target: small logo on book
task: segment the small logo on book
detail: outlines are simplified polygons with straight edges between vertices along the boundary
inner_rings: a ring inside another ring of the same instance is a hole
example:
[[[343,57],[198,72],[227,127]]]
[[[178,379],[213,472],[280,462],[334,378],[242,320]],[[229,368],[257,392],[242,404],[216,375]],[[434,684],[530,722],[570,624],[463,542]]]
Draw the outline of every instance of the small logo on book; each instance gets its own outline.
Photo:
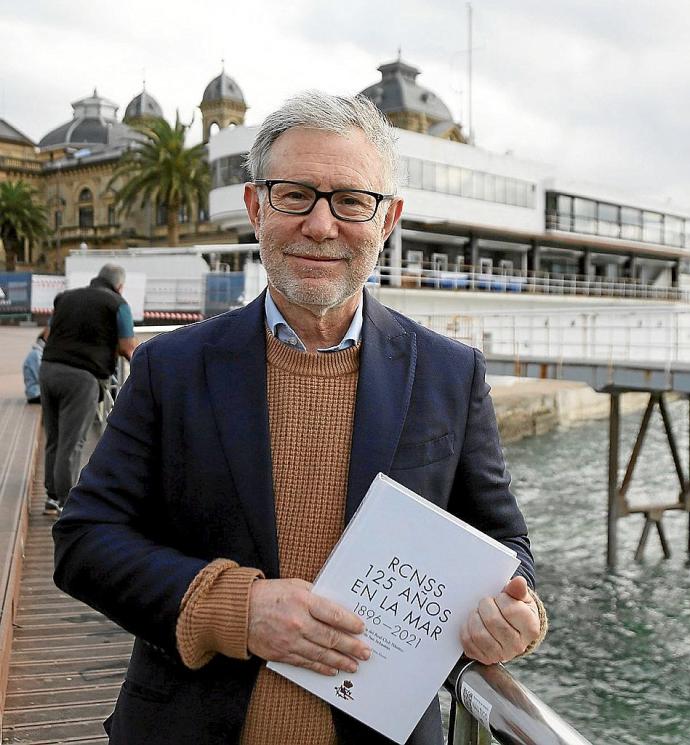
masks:
[[[352,693],[353,684],[350,680],[346,680],[339,686],[335,686],[335,691],[337,696],[343,699],[348,700],[354,700]]]

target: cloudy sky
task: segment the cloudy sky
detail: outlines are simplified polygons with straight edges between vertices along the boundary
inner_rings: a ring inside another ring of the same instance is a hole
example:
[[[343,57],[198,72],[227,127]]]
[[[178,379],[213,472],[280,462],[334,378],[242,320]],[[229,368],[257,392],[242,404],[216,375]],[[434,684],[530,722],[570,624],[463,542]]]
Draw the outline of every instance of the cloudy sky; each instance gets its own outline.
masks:
[[[341,3],[312,0],[197,1],[183,4],[164,0],[0,0],[0,115],[35,140],[72,117],[70,103],[93,90],[119,103],[121,116],[128,101],[141,90],[142,79],[170,119],[178,108],[183,121],[196,117],[191,139],[200,140],[200,115],[196,107],[208,82],[220,72],[221,62],[242,88],[249,107],[247,124],[256,124],[287,95],[309,87],[352,94],[379,80],[377,65],[395,58],[400,47],[403,59],[423,70],[419,82],[442,96],[457,120],[467,124],[467,5],[457,0],[351,0]],[[690,208],[690,2],[681,0],[473,0],[473,127],[478,146],[552,164],[565,176],[627,188]]]

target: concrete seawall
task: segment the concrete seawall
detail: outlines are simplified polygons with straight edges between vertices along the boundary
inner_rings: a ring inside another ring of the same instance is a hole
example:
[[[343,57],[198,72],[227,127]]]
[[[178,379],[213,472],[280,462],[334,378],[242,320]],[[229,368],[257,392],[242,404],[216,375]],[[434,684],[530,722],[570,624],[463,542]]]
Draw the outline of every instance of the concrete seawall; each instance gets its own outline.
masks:
[[[495,378],[489,381],[492,385],[492,395],[502,442],[513,442],[529,436],[543,434],[559,426],[608,417],[611,399],[608,394],[596,392],[586,384],[572,381],[517,379],[509,384]],[[645,393],[627,393],[621,395],[621,412],[625,413],[642,409],[646,406],[649,396]]]

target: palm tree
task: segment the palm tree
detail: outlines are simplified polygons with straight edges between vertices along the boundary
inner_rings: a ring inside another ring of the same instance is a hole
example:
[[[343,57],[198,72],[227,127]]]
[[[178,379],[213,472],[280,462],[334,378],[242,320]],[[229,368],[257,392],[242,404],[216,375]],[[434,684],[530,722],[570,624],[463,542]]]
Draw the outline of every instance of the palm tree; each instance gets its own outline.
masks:
[[[205,157],[205,147],[202,143],[190,148],[185,147],[186,134],[189,126],[180,122],[178,114],[174,127],[162,118],[151,119],[135,127],[146,139],[125,154],[116,168],[108,186],[121,179],[125,183],[119,188],[115,188],[115,205],[127,215],[138,201],[141,208],[150,203],[154,208],[163,207],[167,215],[168,242],[172,247],[179,244],[179,212],[183,206],[190,215],[195,205],[205,205],[210,187],[210,172]]]
[[[49,232],[46,208],[34,201],[37,193],[31,186],[21,180],[16,182],[8,181],[0,183],[0,235],[5,251],[5,263],[7,271],[15,271],[17,257],[23,242],[27,240],[32,244],[47,236]]]

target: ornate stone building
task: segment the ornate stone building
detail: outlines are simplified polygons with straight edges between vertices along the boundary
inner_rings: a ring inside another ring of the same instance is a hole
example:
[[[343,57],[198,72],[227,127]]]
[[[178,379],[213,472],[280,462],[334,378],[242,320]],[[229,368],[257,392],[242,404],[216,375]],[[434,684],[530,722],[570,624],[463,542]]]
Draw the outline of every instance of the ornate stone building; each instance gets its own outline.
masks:
[[[72,119],[49,131],[37,145],[6,121],[0,119],[0,179],[24,180],[36,189],[48,211],[53,237],[43,246],[25,250],[18,262],[18,269],[34,268],[40,271],[61,271],[66,253],[85,242],[90,248],[114,249],[135,246],[164,246],[167,236],[164,213],[151,205],[122,217],[114,208],[114,189],[108,187],[115,167],[127,149],[135,145],[142,137],[131,126],[150,118],[164,116],[160,105],[145,88],[127,104],[122,120],[117,118],[118,104],[99,95],[97,91],[72,103]],[[453,121],[450,111],[438,96],[415,82],[420,70],[399,59],[380,66],[381,80],[363,91],[388,117],[394,126],[458,142],[466,142],[461,126]],[[205,87],[201,102],[203,141],[207,143],[216,130],[243,124],[247,108],[241,88],[224,70]],[[207,209],[205,205],[194,215],[181,214],[180,245],[235,242],[239,237],[209,222]],[[248,177],[241,158],[227,165],[240,182]],[[5,260],[0,243],[0,269]],[[213,173],[213,181],[217,186],[218,174]]]
[[[73,102],[71,120],[54,128],[36,144],[6,121],[0,119],[0,180],[23,180],[37,190],[40,199],[47,209],[53,236],[44,246],[26,247],[18,262],[17,268],[44,271],[61,271],[67,251],[85,243],[91,248],[112,249],[146,245],[166,245],[167,232],[164,212],[151,205],[123,216],[114,209],[114,188],[109,186],[115,167],[127,149],[135,145],[142,136],[131,127],[151,117],[163,117],[163,111],[155,99],[145,88],[127,104],[122,122],[117,117],[118,105],[93,91],[91,95]],[[242,92],[234,81],[223,72],[206,87],[201,104],[205,142],[212,124],[224,127],[234,123],[243,124],[246,106]],[[204,204],[196,214],[181,213],[180,245],[226,242],[229,237],[208,221],[207,208]],[[5,261],[0,243],[0,268]]]

